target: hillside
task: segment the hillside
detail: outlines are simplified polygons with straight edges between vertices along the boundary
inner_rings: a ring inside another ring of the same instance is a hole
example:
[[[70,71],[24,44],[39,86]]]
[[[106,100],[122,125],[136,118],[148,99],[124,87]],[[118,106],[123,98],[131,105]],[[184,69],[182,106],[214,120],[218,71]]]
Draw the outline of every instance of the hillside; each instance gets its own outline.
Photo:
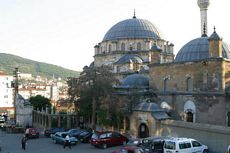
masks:
[[[0,53],[0,71],[3,71],[7,73],[8,74],[12,74],[16,67],[18,68],[20,73],[29,73],[35,76],[39,75],[40,76],[50,78],[54,76],[55,78],[60,77],[63,79],[67,78],[68,77],[78,77],[80,72],[71,70],[58,66],[50,64],[39,62],[31,60],[17,56],[9,54],[4,53]]]

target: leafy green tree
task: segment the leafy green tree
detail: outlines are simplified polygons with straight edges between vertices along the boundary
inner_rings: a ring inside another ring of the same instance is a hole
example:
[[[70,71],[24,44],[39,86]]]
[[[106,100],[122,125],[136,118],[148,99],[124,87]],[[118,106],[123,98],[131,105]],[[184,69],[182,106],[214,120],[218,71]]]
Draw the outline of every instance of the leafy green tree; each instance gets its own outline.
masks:
[[[50,99],[44,97],[40,95],[36,95],[38,96],[30,97],[29,101],[30,101],[34,109],[34,110],[38,110],[42,111],[41,110],[46,108],[47,106],[50,111],[51,107]]]
[[[75,106],[79,108],[79,113],[88,117],[91,116],[91,121],[92,127],[94,130],[95,126],[96,116],[96,112],[99,113],[100,106],[101,104],[99,101],[107,96],[112,94],[114,90],[113,85],[112,87],[113,84],[116,80],[114,76],[111,71],[111,68],[107,66],[97,67],[89,67],[85,66],[79,78],[73,78],[68,80],[67,82],[69,87],[68,92],[73,102],[74,100],[75,102]],[[102,121],[105,123],[105,120]]]

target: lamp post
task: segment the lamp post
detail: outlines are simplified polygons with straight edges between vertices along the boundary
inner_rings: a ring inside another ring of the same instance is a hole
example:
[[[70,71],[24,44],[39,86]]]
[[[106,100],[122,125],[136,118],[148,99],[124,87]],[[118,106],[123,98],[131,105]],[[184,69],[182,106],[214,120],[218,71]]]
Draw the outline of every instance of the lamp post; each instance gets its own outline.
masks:
[[[14,87],[13,85],[14,89],[14,104],[13,102],[14,106],[14,115],[15,125],[17,121],[17,117],[16,119],[17,115],[17,112],[16,114],[17,110],[16,107],[16,103],[18,91],[18,75],[19,73],[18,68],[15,68],[14,73],[13,71],[14,83]]]

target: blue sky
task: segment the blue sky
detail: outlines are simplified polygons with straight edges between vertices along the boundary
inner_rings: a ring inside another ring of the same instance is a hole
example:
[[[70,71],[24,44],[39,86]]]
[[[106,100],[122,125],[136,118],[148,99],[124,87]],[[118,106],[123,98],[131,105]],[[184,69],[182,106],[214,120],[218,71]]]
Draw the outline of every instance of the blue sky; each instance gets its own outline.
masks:
[[[185,43],[200,36],[200,12],[197,4],[197,0],[0,0],[0,52],[12,54],[38,61],[52,64],[75,70],[81,70],[85,65],[89,65],[93,60],[94,51],[94,47],[97,43],[101,42],[105,34],[112,26],[118,22],[132,17],[135,8],[137,18],[147,19],[158,27],[163,33],[167,40],[171,42],[175,45],[174,49],[175,55]],[[210,0],[211,2],[208,11],[208,34],[210,35],[213,31],[215,25],[217,33],[222,37],[224,41],[230,44],[230,23],[229,19],[230,9],[230,0]]]

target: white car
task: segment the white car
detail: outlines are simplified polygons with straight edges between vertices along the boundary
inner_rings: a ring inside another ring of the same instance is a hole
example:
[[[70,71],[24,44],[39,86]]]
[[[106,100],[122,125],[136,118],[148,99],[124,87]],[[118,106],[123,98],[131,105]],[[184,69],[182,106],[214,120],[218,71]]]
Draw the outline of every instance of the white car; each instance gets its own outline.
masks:
[[[196,140],[195,139],[187,138],[171,138],[167,140],[166,140],[164,144],[164,153],[195,153],[193,152],[200,153],[208,153],[208,148],[207,146],[202,144]]]
[[[230,144],[228,147],[228,153],[230,153]]]

